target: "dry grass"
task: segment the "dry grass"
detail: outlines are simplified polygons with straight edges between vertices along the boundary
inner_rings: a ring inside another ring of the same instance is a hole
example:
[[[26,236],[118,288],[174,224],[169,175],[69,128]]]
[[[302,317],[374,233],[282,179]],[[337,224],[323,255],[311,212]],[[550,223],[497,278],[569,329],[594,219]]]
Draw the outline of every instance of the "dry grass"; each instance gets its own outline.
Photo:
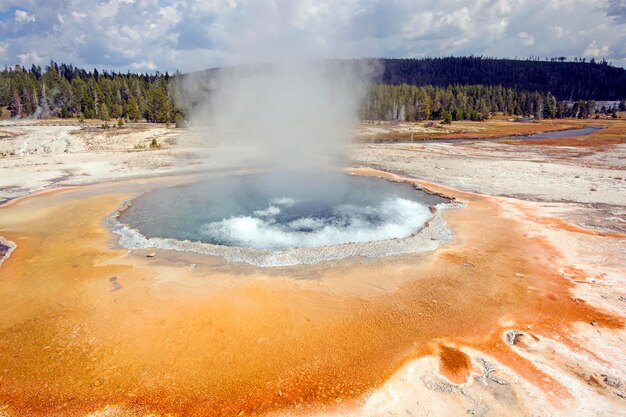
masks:
[[[501,142],[515,145],[538,146],[572,147],[583,148],[595,148],[602,149],[613,146],[622,144],[626,144],[626,119],[621,119],[596,119],[584,124],[589,125],[609,126],[605,129],[600,130],[588,135],[553,139],[546,139],[527,141],[519,140],[501,141]]]
[[[527,135],[545,132],[578,128],[591,124],[588,120],[570,119],[546,120],[529,123],[513,122],[508,119],[495,118],[482,122],[463,121],[455,122],[450,125],[442,125],[435,123],[434,127],[429,127],[429,123],[401,123],[396,125],[390,124],[380,124],[362,123],[354,139],[365,142],[396,141],[414,141],[438,139],[477,139]],[[373,127],[379,128],[375,134],[366,134],[367,130]]]

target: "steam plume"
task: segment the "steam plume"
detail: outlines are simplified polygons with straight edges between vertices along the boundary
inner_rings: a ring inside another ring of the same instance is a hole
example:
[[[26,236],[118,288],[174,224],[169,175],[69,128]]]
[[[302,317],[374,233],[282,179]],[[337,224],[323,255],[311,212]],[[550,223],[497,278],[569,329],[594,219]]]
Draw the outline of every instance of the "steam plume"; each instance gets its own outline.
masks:
[[[311,11],[286,0],[273,0],[247,3],[240,9],[238,25],[240,29],[233,40],[222,53],[227,67],[185,76],[179,84],[179,96],[183,108],[191,109],[187,117],[204,139],[219,146],[214,150],[222,160],[232,161],[233,165],[255,163],[278,169],[315,169],[341,161],[350,132],[358,121],[358,111],[368,84],[376,69],[371,61],[341,61],[331,59],[338,55],[349,56],[351,52],[332,50],[335,45],[346,45],[341,38],[349,35],[323,21],[304,19]]]
[[[369,65],[350,63],[343,61],[318,61],[314,62],[296,62],[222,69],[215,71],[203,80],[197,75],[186,79],[184,96],[191,96],[195,106],[190,115],[192,125],[201,128],[205,135],[220,145],[220,149],[235,163],[244,163],[236,157],[251,159],[256,163],[278,169],[311,170],[330,164],[336,165],[342,158],[350,131],[358,121],[358,110],[372,72]],[[204,84],[204,88],[198,89],[199,84]]]

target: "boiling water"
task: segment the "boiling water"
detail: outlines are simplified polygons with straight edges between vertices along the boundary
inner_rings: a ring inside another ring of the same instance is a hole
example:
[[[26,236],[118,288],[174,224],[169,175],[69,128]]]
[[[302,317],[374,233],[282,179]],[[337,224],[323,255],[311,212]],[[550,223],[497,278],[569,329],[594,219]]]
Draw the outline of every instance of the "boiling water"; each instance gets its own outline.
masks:
[[[294,247],[315,247],[408,237],[423,226],[431,217],[430,206],[446,200],[416,189],[408,185],[377,179],[338,174],[312,175],[283,172],[270,174],[234,176],[203,180],[192,184],[151,191],[134,200],[132,204],[120,217],[121,222],[127,224],[147,237],[173,238],[221,245],[273,250],[283,250]]]

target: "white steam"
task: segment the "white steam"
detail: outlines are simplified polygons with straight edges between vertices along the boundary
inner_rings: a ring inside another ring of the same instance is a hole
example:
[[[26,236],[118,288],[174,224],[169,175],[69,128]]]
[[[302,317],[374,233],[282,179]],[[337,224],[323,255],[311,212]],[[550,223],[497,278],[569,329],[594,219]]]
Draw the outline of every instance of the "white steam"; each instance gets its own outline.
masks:
[[[357,6],[345,5],[330,9],[313,3],[301,3],[285,0],[233,3],[238,31],[229,34],[228,41],[220,51],[221,68],[187,74],[175,79],[177,104],[183,109],[196,134],[209,145],[212,157],[223,165],[236,167],[255,165],[278,169],[312,170],[341,163],[347,141],[358,122],[358,112],[370,81],[381,70],[373,60],[343,61],[337,58],[354,56],[346,47],[352,35],[346,32],[344,26],[327,17],[339,16]]]
[[[185,99],[183,105],[192,109],[188,117],[198,133],[212,145],[215,155],[221,162],[231,161],[234,166],[255,164],[277,169],[304,170],[316,169],[330,165],[341,165],[347,140],[358,121],[358,111],[374,69],[371,63],[339,61],[319,61],[315,62],[285,63],[227,68],[185,77],[179,85],[180,97]]]
[[[202,228],[201,233],[211,240],[223,242],[229,245],[274,250],[281,250],[294,247],[310,247],[329,246],[347,243],[355,243],[408,237],[425,224],[432,217],[428,207],[418,202],[396,197],[384,200],[377,206],[367,206],[363,207],[347,204],[336,207],[332,216],[318,218],[312,217],[299,218],[286,223],[280,223],[276,218],[281,212],[280,204],[275,201],[264,210],[255,211],[252,216],[236,216],[206,224]]]

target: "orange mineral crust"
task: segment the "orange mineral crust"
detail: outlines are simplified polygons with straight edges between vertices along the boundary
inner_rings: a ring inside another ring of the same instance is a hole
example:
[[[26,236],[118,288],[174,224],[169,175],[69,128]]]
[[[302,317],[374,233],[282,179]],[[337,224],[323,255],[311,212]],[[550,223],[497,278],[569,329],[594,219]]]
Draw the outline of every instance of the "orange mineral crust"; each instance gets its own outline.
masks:
[[[559,253],[541,238],[525,238],[524,222],[503,215],[498,199],[429,185],[432,189],[467,202],[467,207],[444,214],[455,239],[431,253],[375,259],[352,259],[305,266],[266,269],[227,263],[220,259],[158,251],[155,258],[117,248],[102,221],[126,199],[138,194],[137,183],[127,182],[104,187],[87,187],[24,199],[0,209],[0,234],[18,246],[0,268],[0,400],[9,416],[84,415],[111,405],[122,406],[127,413],[192,416],[252,415],[281,410],[334,410],[338,404],[357,401],[379,386],[408,361],[426,355],[440,355],[440,372],[455,384],[467,380],[473,366],[463,347],[484,351],[557,400],[571,395],[559,383],[516,352],[504,341],[501,333],[515,327],[546,338],[564,335],[575,322],[596,322],[600,328],[622,328],[623,319],[572,299],[573,283],[561,276],[554,265]],[[388,175],[364,170],[361,174]],[[562,342],[578,348],[565,337]]]
[[[466,354],[456,348],[443,345],[441,345],[439,354],[440,364],[440,372],[451,381],[458,384],[466,382],[470,374],[472,366],[470,357]]]

